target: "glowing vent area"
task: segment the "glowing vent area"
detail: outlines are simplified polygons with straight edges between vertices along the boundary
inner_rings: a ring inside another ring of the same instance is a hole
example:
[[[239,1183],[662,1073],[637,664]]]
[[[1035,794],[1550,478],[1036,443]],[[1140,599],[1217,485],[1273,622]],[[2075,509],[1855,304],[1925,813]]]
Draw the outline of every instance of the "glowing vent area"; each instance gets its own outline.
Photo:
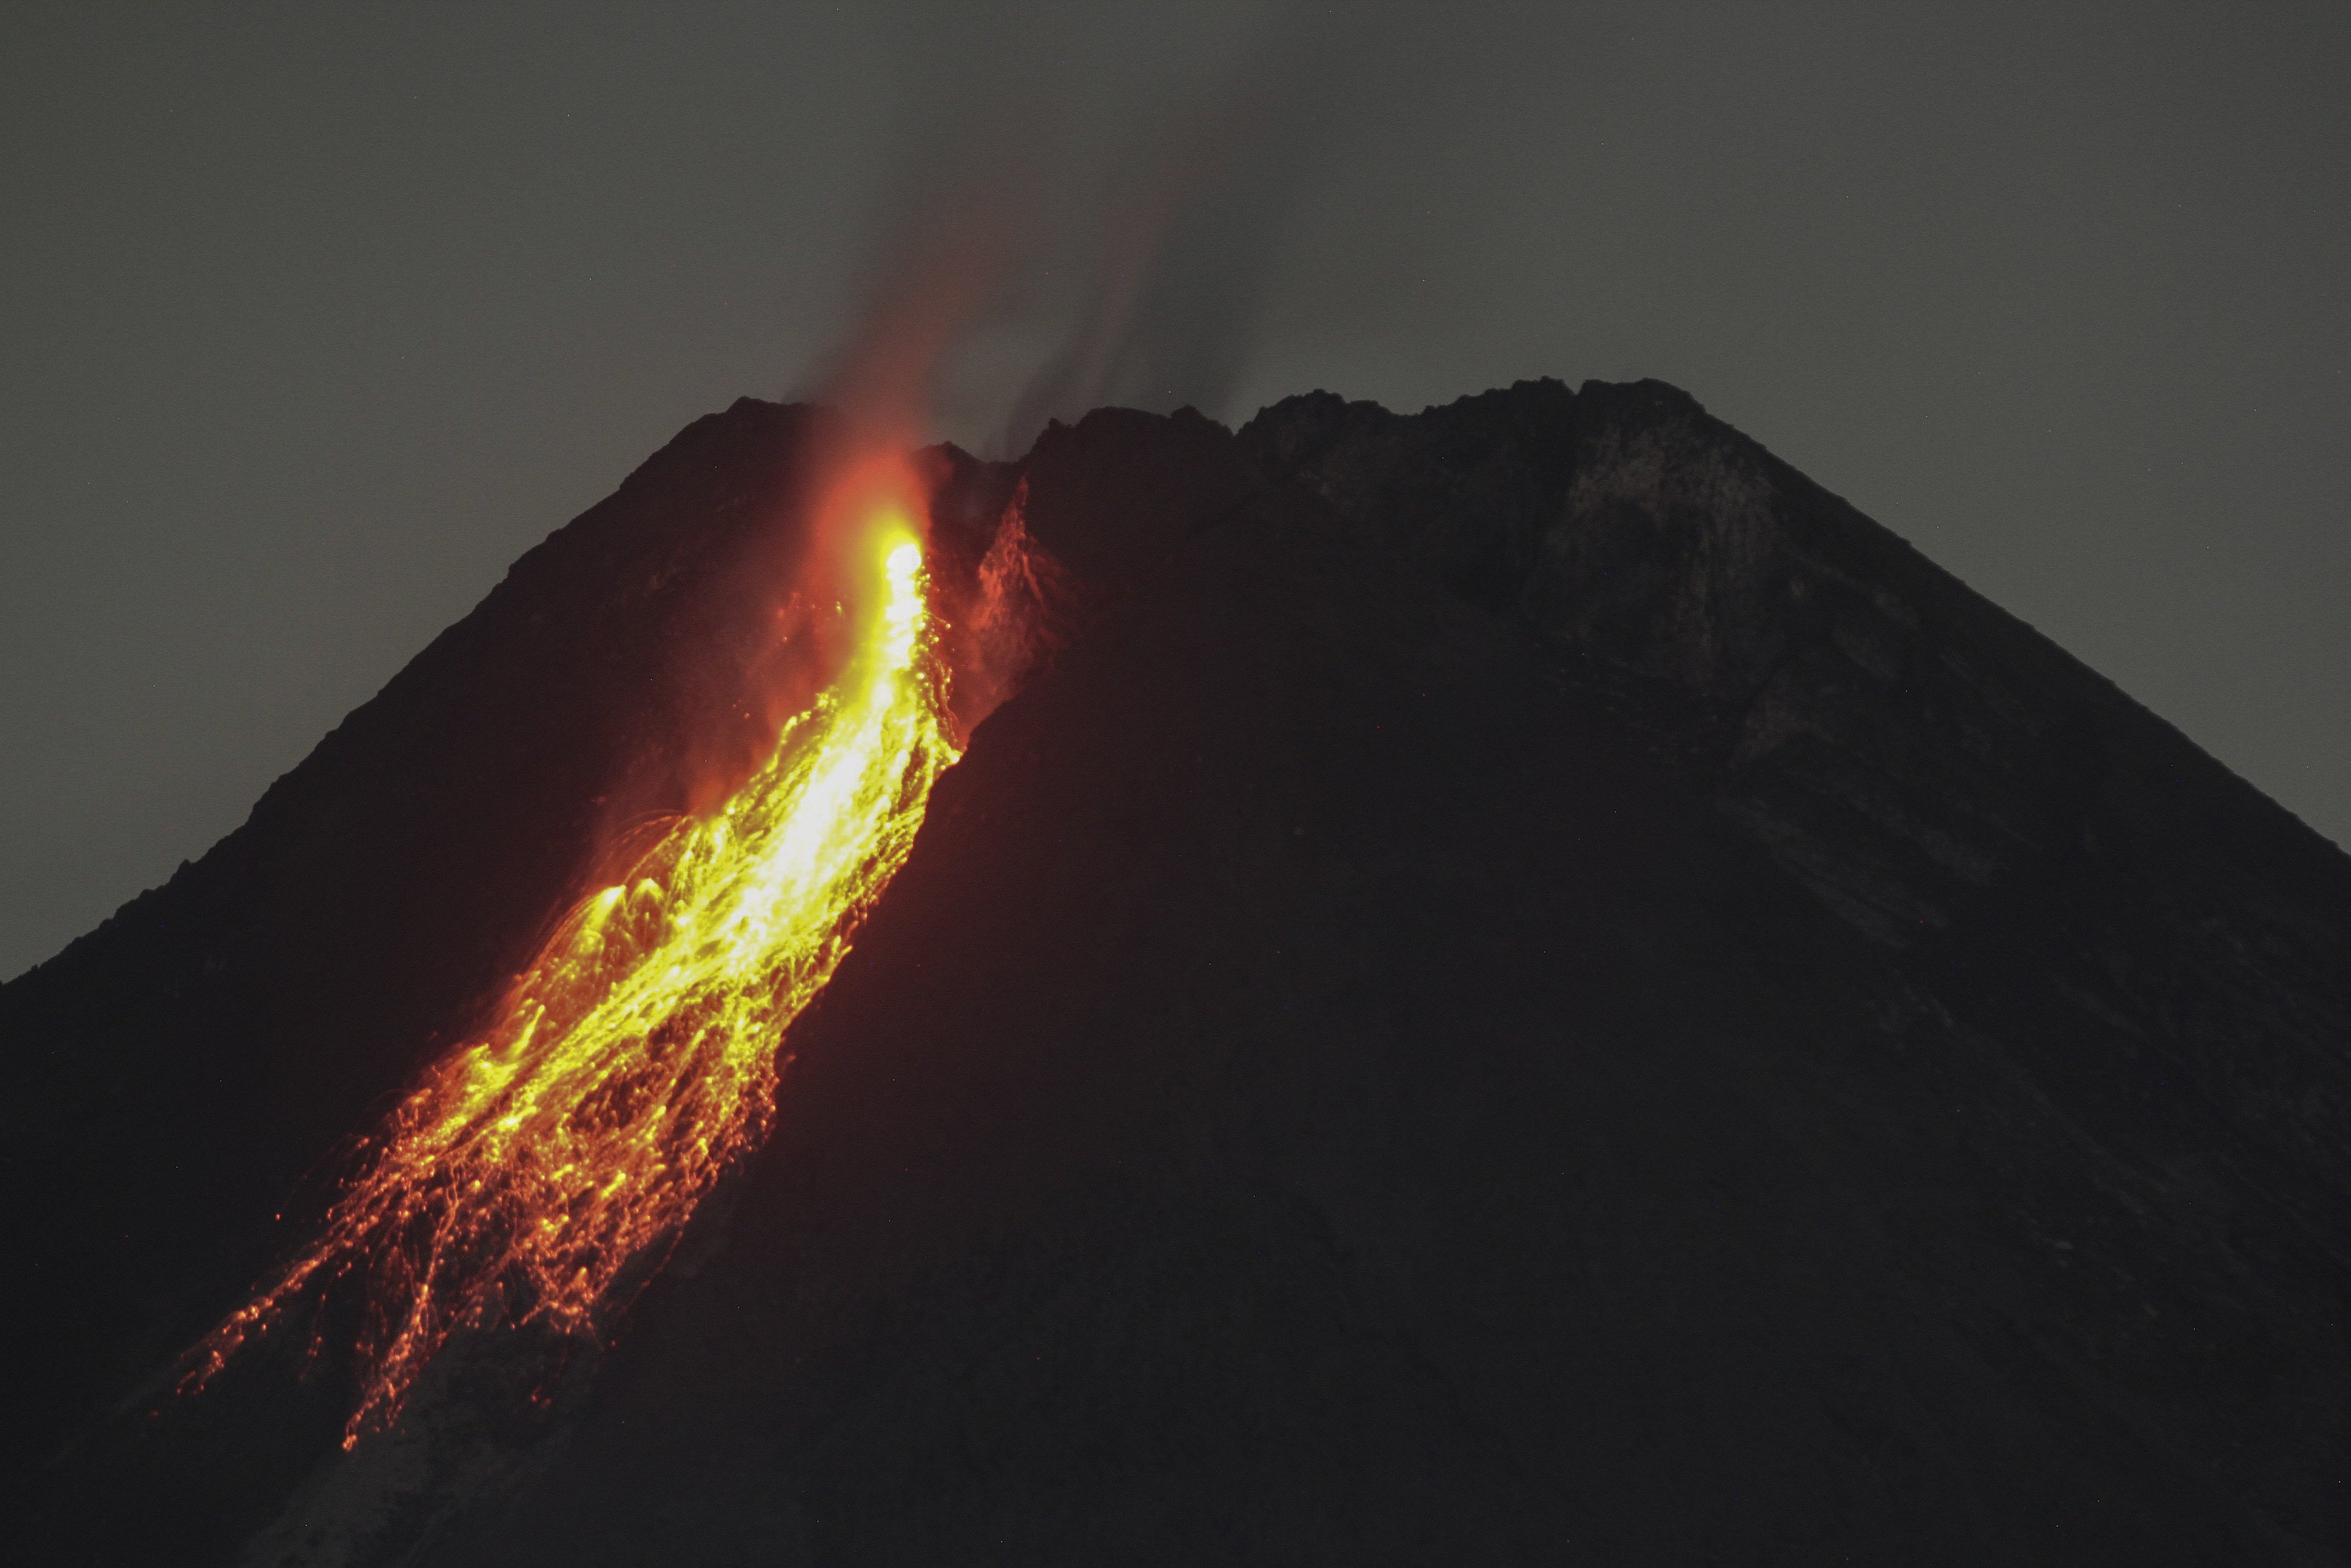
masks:
[[[956,759],[917,528],[894,506],[866,518],[853,559],[870,559],[871,594],[853,651],[835,685],[784,728],[771,759],[713,815],[682,821],[617,883],[582,901],[521,977],[491,1030],[441,1060],[363,1152],[363,1166],[332,1207],[316,1241],[198,1347],[182,1387],[200,1387],[308,1292],[345,1279],[363,1286],[366,1309],[357,1349],[361,1389],[343,1445],[395,1419],[422,1370],[457,1331],[535,1322],[581,1333],[650,1250],[673,1239],[733,1159],[759,1144],[773,1118],[782,1032],[832,976],[860,920],[905,860],[937,775]]]

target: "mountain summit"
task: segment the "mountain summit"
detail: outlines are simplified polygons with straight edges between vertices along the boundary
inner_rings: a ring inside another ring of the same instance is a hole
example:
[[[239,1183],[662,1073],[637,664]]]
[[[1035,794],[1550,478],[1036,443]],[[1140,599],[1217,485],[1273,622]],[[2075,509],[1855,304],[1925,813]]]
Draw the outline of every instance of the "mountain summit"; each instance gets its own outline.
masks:
[[[841,423],[824,410],[746,402],[689,427],[603,503],[556,534],[279,783],[220,846],[0,993],[20,1368],[6,1417],[28,1536],[60,1561],[379,1564],[1373,1562],[2351,1563],[2351,861],[2074,659],[1667,385],[1530,382],[1409,416],[1316,392],[1228,430],[1196,414],[1099,410],[1007,465],[926,452],[937,572],[968,579],[1021,528],[1037,618],[853,948],[792,1033],[775,1124],[601,1343],[486,1327],[434,1368],[392,1431],[340,1448],[353,1375],[332,1311],[190,1400],[170,1397],[172,1362],[299,1241],[365,1131],[486,1008],[641,821],[704,809],[765,743],[769,568]]]

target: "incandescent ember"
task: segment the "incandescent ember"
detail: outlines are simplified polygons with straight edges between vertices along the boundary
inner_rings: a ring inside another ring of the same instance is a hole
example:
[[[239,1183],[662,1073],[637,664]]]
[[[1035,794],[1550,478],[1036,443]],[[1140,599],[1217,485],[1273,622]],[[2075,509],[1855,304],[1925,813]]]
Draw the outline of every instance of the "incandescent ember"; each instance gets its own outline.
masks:
[[[395,1419],[418,1375],[457,1332],[540,1321],[566,1333],[591,1333],[638,1264],[674,1239],[732,1161],[761,1142],[773,1116],[783,1032],[832,976],[861,919],[906,857],[936,777],[957,758],[923,552],[917,489],[900,465],[883,462],[852,470],[831,499],[850,586],[868,601],[844,610],[852,647],[835,683],[782,727],[770,759],[715,811],[678,821],[625,876],[579,904],[516,984],[489,1030],[442,1057],[395,1112],[309,1245],[193,1351],[181,1388],[199,1389],[308,1295],[349,1281],[364,1291],[359,1403],[344,1429],[344,1447]]]

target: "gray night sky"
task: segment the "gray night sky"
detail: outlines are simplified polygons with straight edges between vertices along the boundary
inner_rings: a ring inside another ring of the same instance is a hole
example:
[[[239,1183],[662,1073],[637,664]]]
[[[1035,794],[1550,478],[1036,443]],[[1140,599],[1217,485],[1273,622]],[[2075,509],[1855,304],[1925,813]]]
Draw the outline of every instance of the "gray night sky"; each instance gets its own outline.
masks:
[[[497,580],[512,557],[601,496],[680,425],[745,393],[779,397],[819,382],[883,277],[954,209],[1002,211],[1020,259],[944,394],[943,432],[984,445],[1019,417],[1100,395],[1238,417],[1317,385],[1407,410],[1527,376],[1668,379],[2085,659],[2336,841],[2351,841],[2351,8],[2343,5],[1635,4],[1374,7],[769,5],[47,6],[18,3],[0,25],[0,977],[38,959],[234,828],[263,788]],[[1181,214],[1102,375],[1039,381],[1040,367],[1077,345],[1089,262],[1159,210]]]

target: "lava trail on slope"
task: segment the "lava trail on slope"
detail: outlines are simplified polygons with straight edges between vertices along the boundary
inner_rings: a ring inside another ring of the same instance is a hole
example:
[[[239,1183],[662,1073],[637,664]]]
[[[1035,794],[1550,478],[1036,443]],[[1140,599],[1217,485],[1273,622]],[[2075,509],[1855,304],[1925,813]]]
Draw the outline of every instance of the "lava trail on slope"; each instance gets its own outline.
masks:
[[[900,495],[868,499],[852,552],[869,558],[869,597],[849,660],[834,684],[783,727],[771,758],[713,814],[679,820],[622,879],[592,894],[569,915],[509,994],[490,1030],[444,1056],[398,1109],[310,1245],[195,1350],[181,1387],[199,1390],[313,1290],[352,1277],[364,1283],[360,1395],[343,1445],[394,1420],[421,1371],[459,1330],[542,1321],[566,1333],[594,1333],[599,1312],[681,1228],[731,1162],[763,1138],[773,1113],[783,1032],[832,975],[860,920],[907,855],[935,778],[956,758],[918,527],[901,483]]]

